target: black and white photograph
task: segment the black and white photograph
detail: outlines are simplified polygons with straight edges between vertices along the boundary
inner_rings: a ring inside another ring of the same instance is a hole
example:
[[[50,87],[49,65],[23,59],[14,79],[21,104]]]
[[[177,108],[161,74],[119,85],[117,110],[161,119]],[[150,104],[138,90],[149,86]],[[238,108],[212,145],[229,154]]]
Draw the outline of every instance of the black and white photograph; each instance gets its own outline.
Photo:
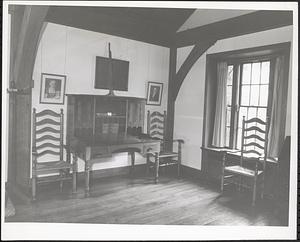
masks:
[[[161,101],[163,88],[163,83],[153,82],[148,82],[147,97],[147,105],[156,105],[160,106],[161,105]]]
[[[3,2],[2,75],[1,196],[1,239],[18,241],[47,240],[99,241],[128,240],[156,241],[215,240],[297,240],[298,94],[298,4],[294,2],[272,2],[134,1],[5,1]]]
[[[62,75],[58,75],[52,74],[42,73],[41,82],[41,86],[40,103],[57,104],[63,104],[64,102],[65,87],[66,77]]]

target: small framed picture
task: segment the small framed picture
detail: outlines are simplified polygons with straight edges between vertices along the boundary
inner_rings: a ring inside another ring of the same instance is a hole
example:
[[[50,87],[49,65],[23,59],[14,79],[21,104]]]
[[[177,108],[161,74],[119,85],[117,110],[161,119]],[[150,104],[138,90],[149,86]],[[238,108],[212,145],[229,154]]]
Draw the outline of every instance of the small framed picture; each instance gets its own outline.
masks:
[[[162,94],[163,88],[163,83],[153,82],[148,82],[147,97],[147,105],[161,105]]]
[[[40,102],[40,103],[49,104],[64,104],[65,87],[66,83],[66,76],[64,75],[50,74],[46,73],[42,73],[41,78]]]

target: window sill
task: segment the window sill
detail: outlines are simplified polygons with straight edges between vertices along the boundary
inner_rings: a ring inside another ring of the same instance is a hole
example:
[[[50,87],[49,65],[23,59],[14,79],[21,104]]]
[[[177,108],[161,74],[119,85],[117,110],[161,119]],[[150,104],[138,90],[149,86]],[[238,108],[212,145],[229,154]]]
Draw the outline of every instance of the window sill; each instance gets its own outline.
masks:
[[[218,152],[226,152],[231,155],[233,155],[239,157],[241,156],[241,154],[240,150],[227,148],[223,148],[219,147],[221,148],[211,147],[201,147],[202,150]],[[270,157],[266,159],[266,162],[272,164],[278,164],[278,158],[272,158]]]

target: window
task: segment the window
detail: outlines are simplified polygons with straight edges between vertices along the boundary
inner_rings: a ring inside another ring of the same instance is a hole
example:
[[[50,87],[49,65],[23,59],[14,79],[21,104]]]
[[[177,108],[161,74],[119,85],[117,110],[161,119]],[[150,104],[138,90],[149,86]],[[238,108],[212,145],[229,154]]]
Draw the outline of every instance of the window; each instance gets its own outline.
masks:
[[[287,103],[289,72],[290,48],[290,42],[238,50],[228,51],[210,54],[207,55],[206,70],[204,115],[202,145],[205,147],[219,148],[224,147],[235,149],[240,149],[241,145],[241,135],[242,117],[249,119],[256,117],[264,120],[268,117],[269,130],[268,135],[269,139],[269,143],[267,152],[269,157],[277,157],[283,143],[285,136],[286,123]],[[257,140],[249,140],[248,142],[261,143]]]
[[[268,105],[270,70],[270,60],[257,60],[254,62],[236,62],[228,65],[226,103],[226,129],[225,133],[226,141],[226,146],[228,147],[240,149],[241,145],[241,140],[242,120],[244,115],[246,120],[256,117],[266,121]]]

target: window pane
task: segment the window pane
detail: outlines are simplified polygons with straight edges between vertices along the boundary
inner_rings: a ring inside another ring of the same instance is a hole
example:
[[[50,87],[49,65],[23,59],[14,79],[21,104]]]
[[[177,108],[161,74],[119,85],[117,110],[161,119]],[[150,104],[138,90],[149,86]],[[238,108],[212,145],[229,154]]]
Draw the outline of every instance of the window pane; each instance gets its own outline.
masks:
[[[266,108],[258,108],[258,110],[257,117],[264,121],[266,121]]]
[[[260,85],[260,94],[261,92],[259,103],[260,106],[267,106],[268,98],[268,85]]]
[[[269,82],[269,76],[270,66],[270,62],[268,61],[266,62],[262,62],[261,77],[261,84],[268,84]]]
[[[232,97],[232,86],[227,86],[227,105],[231,105]]]
[[[250,102],[250,106],[256,106],[258,105],[259,97],[259,85],[251,85],[251,95]]]
[[[247,117],[248,120],[257,116],[256,115],[257,108],[249,108],[248,113],[248,119]]]
[[[233,73],[233,67],[234,66],[230,65],[228,67],[227,81],[227,85],[232,85]]]
[[[250,84],[250,80],[251,68],[251,64],[249,63],[247,64],[243,64],[242,77],[242,84]]]
[[[251,84],[259,84],[260,80],[260,63],[253,63],[252,66]]]
[[[250,85],[242,85],[241,100],[241,105],[245,106],[248,105],[249,105],[249,101],[250,89]]]

